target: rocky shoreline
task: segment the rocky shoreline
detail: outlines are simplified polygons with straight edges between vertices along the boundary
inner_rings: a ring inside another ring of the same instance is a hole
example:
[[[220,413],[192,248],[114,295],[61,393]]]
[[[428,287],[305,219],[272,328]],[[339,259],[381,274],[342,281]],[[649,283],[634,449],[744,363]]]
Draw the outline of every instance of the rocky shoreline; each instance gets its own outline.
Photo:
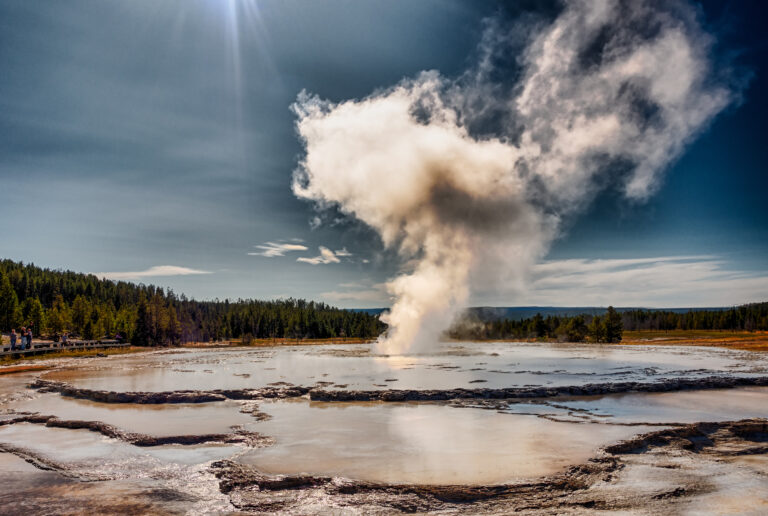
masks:
[[[328,402],[373,401],[392,402],[415,401],[445,401],[475,399],[551,398],[561,396],[594,395],[625,393],[651,393],[693,390],[721,389],[752,386],[768,386],[768,376],[739,377],[735,376],[709,376],[701,378],[677,378],[665,379],[655,382],[618,382],[592,383],[574,386],[497,388],[414,390],[402,389],[364,390],[332,390],[291,385],[246,389],[213,390],[209,391],[187,390],[152,392],[119,392],[78,388],[62,382],[37,379],[28,387],[45,392],[57,392],[64,396],[106,403],[165,404],[170,403],[200,403],[230,400],[257,400],[294,398],[308,395],[310,400]]]
[[[309,393],[310,388],[298,386],[279,387],[268,387],[256,389],[241,389],[202,391],[198,390],[186,390],[151,392],[119,392],[78,388],[62,382],[51,381],[38,378],[27,387],[44,392],[58,392],[63,396],[105,403],[165,404],[216,402],[230,400],[251,400],[280,399],[300,397]]]
[[[0,420],[0,426],[4,426],[22,423],[37,424],[55,428],[84,429],[102,434],[107,437],[114,438],[136,446],[145,447],[160,446],[172,444],[181,445],[194,445],[206,443],[243,444],[253,448],[268,446],[274,443],[274,439],[255,432],[249,432],[241,430],[234,430],[230,433],[164,436],[154,436],[124,431],[115,426],[98,421],[64,420],[52,415],[25,414]]]
[[[768,376],[756,377],[710,376],[696,379],[681,378],[667,379],[656,382],[623,382],[593,383],[575,386],[539,387],[519,387],[495,389],[491,388],[467,389],[462,388],[443,390],[369,390],[365,391],[343,390],[326,390],[314,389],[309,392],[310,399],[314,401],[336,402],[343,401],[378,401],[391,402],[414,401],[446,401],[472,399],[508,399],[531,398],[549,398],[563,396],[596,395],[638,392],[671,392],[675,391],[717,389],[751,386],[768,386]]]

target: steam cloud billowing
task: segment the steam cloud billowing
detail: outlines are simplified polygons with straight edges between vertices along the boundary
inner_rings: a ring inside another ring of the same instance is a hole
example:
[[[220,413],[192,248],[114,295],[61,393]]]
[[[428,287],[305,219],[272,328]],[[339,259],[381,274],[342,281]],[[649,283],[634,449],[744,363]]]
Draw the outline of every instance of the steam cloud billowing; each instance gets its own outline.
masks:
[[[448,79],[433,70],[360,100],[331,103],[303,93],[294,106],[298,131],[306,146],[306,155],[294,177],[294,193],[323,207],[334,205],[377,230],[385,245],[398,247],[404,264],[399,275],[387,284],[395,300],[390,312],[382,316],[391,328],[378,345],[387,353],[403,353],[415,343],[431,343],[465,306],[472,286],[500,275],[499,264],[504,264],[505,282],[522,281],[530,267],[544,255],[564,221],[582,209],[605,183],[618,184],[628,198],[642,200],[654,192],[662,171],[732,98],[729,89],[714,80],[709,56],[711,40],[698,23],[695,11],[685,3],[606,0],[569,0],[551,21],[527,16],[524,23],[490,19],[480,45],[478,63],[458,79]]]

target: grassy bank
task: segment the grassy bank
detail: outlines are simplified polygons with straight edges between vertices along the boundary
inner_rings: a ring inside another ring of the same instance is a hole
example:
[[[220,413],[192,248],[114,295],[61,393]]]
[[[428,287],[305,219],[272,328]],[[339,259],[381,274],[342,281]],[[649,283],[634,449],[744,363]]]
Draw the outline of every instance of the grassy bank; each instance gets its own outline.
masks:
[[[30,355],[21,357],[3,356],[0,360],[0,366],[5,366],[14,364],[48,360],[59,358],[72,358],[91,357],[101,355],[119,355],[150,351],[154,348],[138,347],[131,346],[127,348],[111,348],[99,349],[77,350],[67,350],[36,355]],[[0,369],[0,375],[6,370]]]
[[[47,367],[42,365],[30,365],[18,366],[13,368],[7,367],[16,364],[26,364],[60,358],[81,358],[86,357],[120,355],[151,351],[161,349],[174,349],[159,347],[143,347],[131,346],[126,348],[113,348],[78,350],[69,350],[17,357],[9,355],[0,357],[0,375],[38,369],[43,369]],[[213,342],[200,342],[186,343],[181,347],[190,348],[203,348],[208,349],[238,347],[253,347],[262,348],[271,347],[307,345],[359,344],[372,342],[372,339],[348,338],[335,338],[331,339],[250,339],[245,341],[241,339]]]
[[[749,332],[745,331],[689,330],[672,330],[668,331],[644,330],[642,331],[624,331],[622,342],[612,345],[667,345],[690,346],[709,346],[756,351],[768,351],[768,331]],[[375,341],[371,339],[347,338],[335,338],[331,339],[251,339],[246,341],[238,339],[213,343],[208,342],[198,343],[186,343],[184,347],[212,348],[237,347],[241,346],[252,347],[269,347],[309,345],[356,344],[369,343]],[[527,342],[547,342],[545,339],[491,339],[487,341],[507,342],[511,340]],[[464,341],[448,339],[458,343]]]
[[[317,345],[342,344],[361,344],[373,342],[375,339],[347,338],[309,339],[297,339],[277,338],[275,339],[234,339],[225,341],[211,342],[203,342],[185,343],[182,347],[197,348],[207,348],[246,347],[267,347]]]
[[[646,330],[642,331],[625,331],[621,345],[666,345],[689,346],[710,346],[753,351],[768,351],[768,332],[764,331],[747,332],[743,331],[732,332],[728,331],[704,330],[673,330],[667,331]]]
[[[721,347],[731,349],[740,349],[752,351],[768,351],[768,331],[756,331],[752,332],[742,331],[694,330],[643,330],[641,331],[624,331],[622,341],[617,343],[608,343],[600,344],[605,346],[620,345],[660,345]],[[449,342],[454,342],[458,344],[471,341],[482,342],[544,342],[558,343],[558,340],[543,338],[509,338],[507,339],[474,339],[468,340],[448,339]],[[568,345],[564,341],[562,345]]]

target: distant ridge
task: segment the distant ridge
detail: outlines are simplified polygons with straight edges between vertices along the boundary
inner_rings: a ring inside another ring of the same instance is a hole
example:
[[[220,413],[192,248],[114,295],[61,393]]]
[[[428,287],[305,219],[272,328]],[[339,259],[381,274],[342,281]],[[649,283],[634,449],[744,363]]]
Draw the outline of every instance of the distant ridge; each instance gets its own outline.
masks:
[[[543,317],[552,316],[566,316],[570,317],[583,314],[594,315],[603,315],[608,307],[564,307],[542,306],[501,307],[483,306],[481,307],[472,307],[468,309],[469,313],[477,316],[480,320],[489,321],[502,319],[519,320],[528,319],[540,313]],[[637,310],[665,311],[677,313],[685,313],[695,311],[721,311],[730,309],[731,307],[694,307],[662,308],[634,307],[615,307],[616,311],[621,312]],[[366,313],[370,315],[379,315],[389,308],[369,308],[367,309],[351,309],[352,311]]]

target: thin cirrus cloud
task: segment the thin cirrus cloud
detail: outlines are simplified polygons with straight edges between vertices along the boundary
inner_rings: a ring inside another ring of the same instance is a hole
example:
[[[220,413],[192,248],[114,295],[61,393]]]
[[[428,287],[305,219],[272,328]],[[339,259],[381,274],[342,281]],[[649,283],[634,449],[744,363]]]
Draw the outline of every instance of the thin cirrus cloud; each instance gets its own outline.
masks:
[[[338,257],[349,257],[354,256],[345,248],[343,248],[343,249],[335,251],[335,255]]]
[[[345,249],[335,251],[323,246],[319,246],[320,255],[313,257],[301,257],[297,258],[298,262],[308,263],[314,265],[323,264],[340,263],[340,257],[349,257],[353,255]]]
[[[494,291],[474,292],[472,305],[519,306],[609,306],[662,308],[683,307],[716,307],[737,305],[747,302],[758,302],[768,298],[768,276],[765,272],[740,269],[721,257],[710,255],[683,255],[620,259],[568,259],[543,261],[534,266],[530,280],[524,288],[502,286]],[[339,283],[339,289],[321,293],[322,299],[350,306],[389,306],[392,301],[384,283]]]
[[[109,272],[99,272],[93,273],[95,276],[111,280],[134,280],[153,277],[161,277],[178,276],[195,275],[210,274],[211,272],[207,271],[178,266],[168,265],[162,265],[160,266],[153,266],[145,270],[141,271]]]
[[[763,300],[768,296],[768,275],[761,271],[739,270],[720,257],[708,255],[695,256],[674,256],[632,259],[570,259],[544,262],[534,266],[532,278],[527,291],[523,296],[527,304],[538,305],[603,306],[611,304],[621,306],[676,307],[726,306]]]
[[[300,239],[291,239],[290,241],[274,242],[271,241],[255,246],[260,251],[250,252],[247,255],[256,256],[260,256],[269,258],[285,256],[288,252],[298,252],[310,250],[307,246],[302,244]],[[335,251],[323,246],[318,247],[320,254],[314,257],[301,257],[297,258],[296,262],[308,263],[314,265],[323,264],[340,263],[342,258],[348,258],[354,255],[345,248]]]
[[[249,252],[248,254],[252,256],[261,256],[270,258],[275,257],[280,257],[285,256],[286,253],[290,252],[305,251],[309,249],[306,246],[298,243],[285,243],[267,242],[263,244],[254,246],[256,248],[261,250],[257,252]]]

